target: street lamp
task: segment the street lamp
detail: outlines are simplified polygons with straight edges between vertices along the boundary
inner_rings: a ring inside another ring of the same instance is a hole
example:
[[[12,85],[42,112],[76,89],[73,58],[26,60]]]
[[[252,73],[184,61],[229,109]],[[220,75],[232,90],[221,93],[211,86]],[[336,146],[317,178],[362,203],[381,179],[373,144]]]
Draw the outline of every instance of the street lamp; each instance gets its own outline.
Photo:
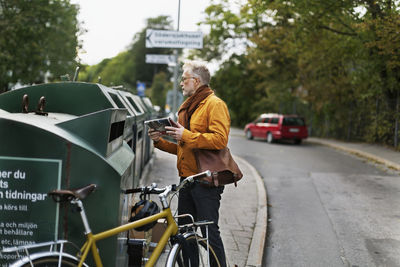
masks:
[[[173,94],[173,103],[172,110],[173,118],[176,119],[177,107],[177,98],[178,78],[178,71],[179,65],[178,54],[178,50],[176,47],[174,50],[175,62],[174,75]],[[180,4],[181,0],[178,0],[178,13],[177,26],[177,30],[179,33],[180,21]]]

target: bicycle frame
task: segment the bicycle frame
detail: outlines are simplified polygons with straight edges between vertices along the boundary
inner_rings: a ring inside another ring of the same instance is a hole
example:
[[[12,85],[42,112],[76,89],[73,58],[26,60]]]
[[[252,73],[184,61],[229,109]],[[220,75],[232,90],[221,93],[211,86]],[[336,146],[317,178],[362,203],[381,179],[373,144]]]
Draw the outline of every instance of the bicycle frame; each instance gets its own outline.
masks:
[[[54,195],[58,194],[60,198],[56,200],[58,202],[67,201],[78,206],[83,224],[85,229],[85,235],[86,239],[77,256],[73,256],[68,253],[64,254],[74,260],[79,261],[78,267],[85,265],[84,263],[90,250],[97,267],[103,267],[99,251],[97,247],[96,242],[142,226],[157,221],[162,218],[166,219],[167,223],[166,229],[150,256],[145,266],[148,267],[154,266],[171,236],[177,235],[179,229],[168,203],[167,199],[171,192],[179,191],[186,184],[194,181],[195,178],[199,178],[212,175],[210,171],[206,171],[196,175],[190,176],[185,179],[176,187],[173,185],[168,186],[160,192],[159,197],[163,208],[161,212],[151,216],[113,228],[104,231],[96,234],[92,234],[82,201],[85,196],[81,198],[77,197],[75,192],[67,190],[54,191],[49,193]],[[64,243],[69,241],[47,242],[30,246],[15,247],[3,250],[8,252],[12,252],[23,250],[28,254],[22,259],[31,261],[35,256],[35,260],[43,254],[38,255],[37,253],[31,254],[28,252],[29,248],[50,245],[51,252],[53,245],[61,244],[61,251],[53,255],[57,255],[60,257],[59,264],[61,259],[64,255],[62,249]],[[88,195],[97,186],[93,184],[81,189],[89,190]],[[142,190],[133,189],[124,191],[127,193],[142,192]],[[207,235],[207,252],[209,251],[208,244],[208,232]],[[204,222],[199,224],[201,226]],[[185,216],[191,216],[190,214]]]
[[[137,221],[126,224],[95,234],[91,233],[91,232],[86,235],[87,240],[81,249],[82,256],[80,260],[79,267],[81,267],[87,256],[88,256],[89,250],[91,250],[95,263],[97,267],[103,267],[100,256],[95,242],[118,234],[144,225],[159,220],[157,219],[165,218],[167,221],[167,227],[145,266],[154,266],[157,260],[161,254],[163,249],[166,245],[170,237],[177,234],[178,230],[178,226],[175,221],[172,215],[171,209],[169,208],[163,210],[159,213],[139,220]]]

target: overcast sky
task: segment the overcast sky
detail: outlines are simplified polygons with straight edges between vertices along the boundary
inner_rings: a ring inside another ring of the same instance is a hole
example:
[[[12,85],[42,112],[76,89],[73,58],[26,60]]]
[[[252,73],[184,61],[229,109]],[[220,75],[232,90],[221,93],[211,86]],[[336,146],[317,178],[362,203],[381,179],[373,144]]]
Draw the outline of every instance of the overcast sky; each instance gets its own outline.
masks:
[[[178,10],[179,0],[77,0],[71,0],[72,3],[80,5],[80,13],[78,19],[84,23],[83,27],[89,31],[79,38],[83,40],[83,48],[85,52],[80,54],[83,63],[91,65],[96,64],[105,58],[113,57],[125,50],[131,42],[134,35],[142,30],[145,26],[146,19],[156,17],[162,15],[170,15],[174,23],[175,31],[177,27]],[[204,9],[210,4],[210,0],[181,0],[180,9],[180,31],[194,31],[205,30],[200,28],[195,24],[204,19]]]

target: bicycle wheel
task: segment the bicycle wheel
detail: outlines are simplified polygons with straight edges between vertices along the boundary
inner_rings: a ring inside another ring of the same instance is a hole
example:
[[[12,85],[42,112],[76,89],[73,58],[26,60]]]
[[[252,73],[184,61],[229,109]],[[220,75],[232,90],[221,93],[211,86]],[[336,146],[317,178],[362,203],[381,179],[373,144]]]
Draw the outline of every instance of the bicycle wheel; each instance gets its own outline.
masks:
[[[46,256],[48,257],[39,258],[32,261],[34,267],[58,267],[59,262],[59,258],[55,256]],[[61,261],[61,266],[64,267],[74,267],[78,266],[79,262],[75,260],[67,258],[62,258]],[[23,265],[21,266],[23,267],[31,267],[31,265],[29,262]]]
[[[16,267],[33,267],[31,266],[38,267],[58,267],[59,265],[59,256],[57,255],[47,255],[35,257],[35,253],[30,256],[31,260],[31,263],[28,258],[25,258],[9,266]],[[64,267],[75,267],[79,265],[79,261],[77,259],[72,256],[68,255],[63,256],[61,260],[61,266]],[[87,266],[85,263],[83,266]]]
[[[172,248],[168,256],[166,267],[189,267],[205,266],[220,267],[220,264],[212,247],[209,244],[209,259],[207,259],[207,242],[203,240],[199,241],[198,240],[199,246],[197,246],[196,237],[194,233],[184,235],[186,243],[186,245],[179,243],[175,244]],[[190,249],[190,256],[188,256],[187,249]],[[197,238],[201,238],[198,235]]]

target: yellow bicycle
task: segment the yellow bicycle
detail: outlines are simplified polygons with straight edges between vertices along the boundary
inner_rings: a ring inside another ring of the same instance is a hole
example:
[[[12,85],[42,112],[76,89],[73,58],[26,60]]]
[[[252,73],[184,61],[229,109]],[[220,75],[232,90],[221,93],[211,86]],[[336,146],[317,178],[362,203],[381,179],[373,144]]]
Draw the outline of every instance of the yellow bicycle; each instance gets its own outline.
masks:
[[[2,253],[17,253],[18,260],[10,265],[11,267],[32,266],[38,267],[59,266],[88,266],[85,262],[90,251],[97,267],[103,266],[99,251],[96,245],[98,241],[117,235],[120,233],[139,228],[156,222],[160,219],[165,218],[167,226],[165,231],[148,259],[143,259],[142,262],[146,267],[154,266],[162,253],[163,249],[169,243],[171,247],[165,266],[177,266],[181,267],[188,266],[209,266],[213,265],[220,266],[219,262],[212,247],[208,243],[208,230],[205,231],[207,234],[203,236],[198,235],[196,231],[197,227],[206,227],[213,222],[204,221],[200,222],[194,222],[190,224],[182,226],[178,226],[170,208],[170,198],[183,187],[194,182],[198,179],[211,175],[211,171],[206,171],[186,178],[178,185],[169,185],[163,188],[158,188],[155,186],[150,186],[126,190],[125,193],[134,193],[139,192],[145,195],[158,194],[160,202],[162,206],[162,211],[153,215],[95,234],[92,233],[85,211],[82,201],[97,187],[93,184],[74,190],[55,190],[48,193],[57,202],[69,202],[77,206],[84,226],[86,241],[75,256],[65,250],[66,245],[71,244],[71,242],[64,240],[53,241],[24,246],[7,248],[3,249]],[[48,247],[46,251],[37,252],[37,249]],[[179,228],[186,229],[185,233],[181,234]],[[31,249],[36,252],[30,253]]]

